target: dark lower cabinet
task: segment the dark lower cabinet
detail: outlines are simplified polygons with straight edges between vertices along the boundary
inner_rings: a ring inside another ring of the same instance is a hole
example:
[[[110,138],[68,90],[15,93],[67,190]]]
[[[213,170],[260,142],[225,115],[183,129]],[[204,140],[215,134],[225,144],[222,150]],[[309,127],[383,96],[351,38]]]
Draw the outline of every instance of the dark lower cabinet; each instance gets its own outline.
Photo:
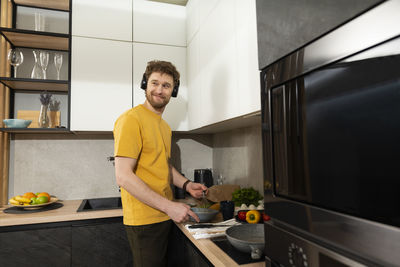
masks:
[[[131,252],[124,227],[122,223],[122,218],[107,218],[82,221],[16,226],[0,228],[0,266],[6,266],[10,267],[19,266],[78,267],[92,266],[101,267],[119,267],[132,266],[132,257]]]
[[[168,267],[184,266],[187,267],[205,267],[214,266],[195,246],[182,232],[178,227],[174,224],[171,230],[168,251]]]
[[[0,266],[43,266],[66,267],[71,266],[71,227],[58,227],[56,228],[40,229],[5,232],[0,232]]]
[[[132,266],[132,259],[131,252],[124,227],[122,223],[107,223],[109,224],[85,225],[72,225],[72,266],[85,266],[90,267],[94,266],[99,267],[119,267]]]

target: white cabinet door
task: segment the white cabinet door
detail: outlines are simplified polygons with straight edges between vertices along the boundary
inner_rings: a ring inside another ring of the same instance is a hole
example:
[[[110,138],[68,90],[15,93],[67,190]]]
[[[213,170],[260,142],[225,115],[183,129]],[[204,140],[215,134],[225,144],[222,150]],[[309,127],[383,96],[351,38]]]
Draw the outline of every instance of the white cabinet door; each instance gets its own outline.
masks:
[[[196,34],[192,40],[189,44],[187,48],[187,53],[188,93],[188,110],[189,130],[199,128],[205,125],[205,122],[203,114],[204,109],[208,108],[208,103],[202,102],[202,80],[200,68],[200,51],[199,34]]]
[[[100,38],[116,40],[132,41],[132,0],[72,0],[72,35],[77,36]]]
[[[194,1],[191,8],[197,7],[197,14],[192,10],[188,12],[188,16],[197,16],[201,14],[198,19],[188,17],[188,21],[193,20],[192,25],[194,31],[195,20],[200,20],[199,30],[194,33],[188,44],[188,68],[189,102],[188,108],[189,116],[189,129],[194,129],[245,115],[260,110],[260,87],[258,66],[255,0],[212,0],[208,1]]]
[[[186,10],[184,6],[175,5],[155,2],[142,0],[135,0],[133,3],[133,41],[138,42],[171,45],[186,47]]]
[[[128,42],[116,41],[72,36],[72,43],[71,70],[71,110],[70,129],[73,131],[112,131],[116,118],[126,110],[132,107],[132,43]]]
[[[197,33],[200,25],[199,8],[198,9],[199,4],[199,0],[189,0],[186,6],[186,37],[187,47],[191,41],[196,33]]]
[[[140,83],[148,62],[152,60],[161,60],[170,61],[176,67],[180,74],[180,85],[177,98],[172,98],[172,97],[163,114],[163,119],[167,121],[173,131],[184,131],[188,130],[187,99],[186,65],[186,48],[182,47],[178,47],[152,44],[134,43],[133,46],[133,56],[134,60],[133,75],[134,79],[133,84],[134,106],[144,103],[145,99],[145,94],[144,90],[140,88]]]
[[[198,32],[200,25],[204,24],[208,17],[220,0],[189,0],[186,6],[186,33],[187,43],[190,43],[194,36]],[[234,16],[231,13],[230,16]],[[222,16],[221,19],[225,19]]]
[[[241,115],[247,114],[261,110],[260,95],[260,82],[258,66],[257,32],[256,9],[255,0],[236,0],[236,20],[235,24],[236,46],[236,71],[238,75],[237,85],[240,98],[238,109]]]
[[[235,10],[230,0],[221,0],[210,14],[204,24],[202,24],[199,31],[200,45],[200,69],[202,80],[202,101],[206,108],[202,109],[201,112],[206,124],[211,124],[235,117],[239,114],[238,107],[240,97],[237,93],[237,79],[235,54],[236,50],[235,43],[234,16],[232,15]]]

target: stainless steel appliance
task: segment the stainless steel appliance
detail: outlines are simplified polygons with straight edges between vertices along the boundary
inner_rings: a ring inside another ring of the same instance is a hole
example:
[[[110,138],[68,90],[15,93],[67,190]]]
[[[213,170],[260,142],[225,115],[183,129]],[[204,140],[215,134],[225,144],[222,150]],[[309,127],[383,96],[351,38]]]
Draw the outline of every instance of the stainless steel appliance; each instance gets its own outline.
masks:
[[[262,90],[262,124],[265,197],[265,210],[273,219],[265,224],[266,247],[265,251],[267,266],[399,266],[400,262],[400,65],[400,1],[386,1],[372,9],[263,69],[261,74]]]

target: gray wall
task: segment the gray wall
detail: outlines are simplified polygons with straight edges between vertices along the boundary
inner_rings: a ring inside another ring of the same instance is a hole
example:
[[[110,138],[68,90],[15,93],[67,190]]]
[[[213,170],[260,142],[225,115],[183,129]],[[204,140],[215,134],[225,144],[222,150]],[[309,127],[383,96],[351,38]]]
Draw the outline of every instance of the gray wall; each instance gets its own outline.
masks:
[[[326,32],[334,28],[377,3],[382,2],[379,0],[278,0],[256,0],[257,14],[259,65],[260,69],[266,66]]]
[[[262,155],[261,126],[253,126],[251,127],[243,128],[221,133],[215,134],[213,136],[214,149],[213,150],[213,163],[215,176],[221,174],[225,183],[230,184],[237,184],[243,187],[252,187],[263,194],[263,176]]]
[[[47,134],[37,135],[18,134],[11,140],[10,147],[9,182],[9,196],[22,194],[28,191],[36,192],[45,191],[65,200],[101,197],[119,196],[118,187],[115,180],[114,169],[111,163],[107,161],[107,157],[113,155],[113,149],[114,145],[112,135],[62,135]],[[172,161],[174,165],[190,179],[193,179],[193,170],[197,168],[213,168],[212,135],[177,135],[173,136],[172,144],[173,156]]]
[[[119,194],[114,175],[114,170],[112,164],[107,161],[107,156],[113,155],[113,142],[111,136],[97,135],[78,136],[74,135],[22,135],[16,135],[10,145],[9,191],[10,196],[21,194],[28,191],[36,192],[45,191],[57,196],[60,200],[115,196]]]
[[[119,196],[118,187],[115,181],[114,169],[111,163],[107,161],[107,157],[113,154],[113,142],[112,135],[30,135],[18,134],[11,140],[10,151],[9,197],[29,191],[46,191],[64,200],[115,196]],[[201,168],[212,168],[215,179],[220,173],[224,179],[224,183],[238,184],[244,187],[251,186],[262,192],[261,133],[259,127],[250,127],[212,135],[210,134],[194,135],[174,133],[172,141],[172,164],[188,178],[193,180],[194,169]]]

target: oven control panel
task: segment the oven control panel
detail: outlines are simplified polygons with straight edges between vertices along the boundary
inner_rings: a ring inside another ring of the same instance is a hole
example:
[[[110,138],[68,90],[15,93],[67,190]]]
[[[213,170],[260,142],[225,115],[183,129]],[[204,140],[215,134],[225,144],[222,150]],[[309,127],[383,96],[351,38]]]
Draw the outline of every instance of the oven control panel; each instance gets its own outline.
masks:
[[[307,255],[306,254],[302,247],[294,243],[291,243],[288,248],[288,259],[291,266],[296,267],[308,267]]]
[[[267,266],[292,267],[319,267],[329,266],[336,267],[363,267],[367,266],[362,264],[326,248],[320,246],[314,243],[287,231],[270,224],[265,224],[265,234],[266,238],[265,247],[266,262]]]

